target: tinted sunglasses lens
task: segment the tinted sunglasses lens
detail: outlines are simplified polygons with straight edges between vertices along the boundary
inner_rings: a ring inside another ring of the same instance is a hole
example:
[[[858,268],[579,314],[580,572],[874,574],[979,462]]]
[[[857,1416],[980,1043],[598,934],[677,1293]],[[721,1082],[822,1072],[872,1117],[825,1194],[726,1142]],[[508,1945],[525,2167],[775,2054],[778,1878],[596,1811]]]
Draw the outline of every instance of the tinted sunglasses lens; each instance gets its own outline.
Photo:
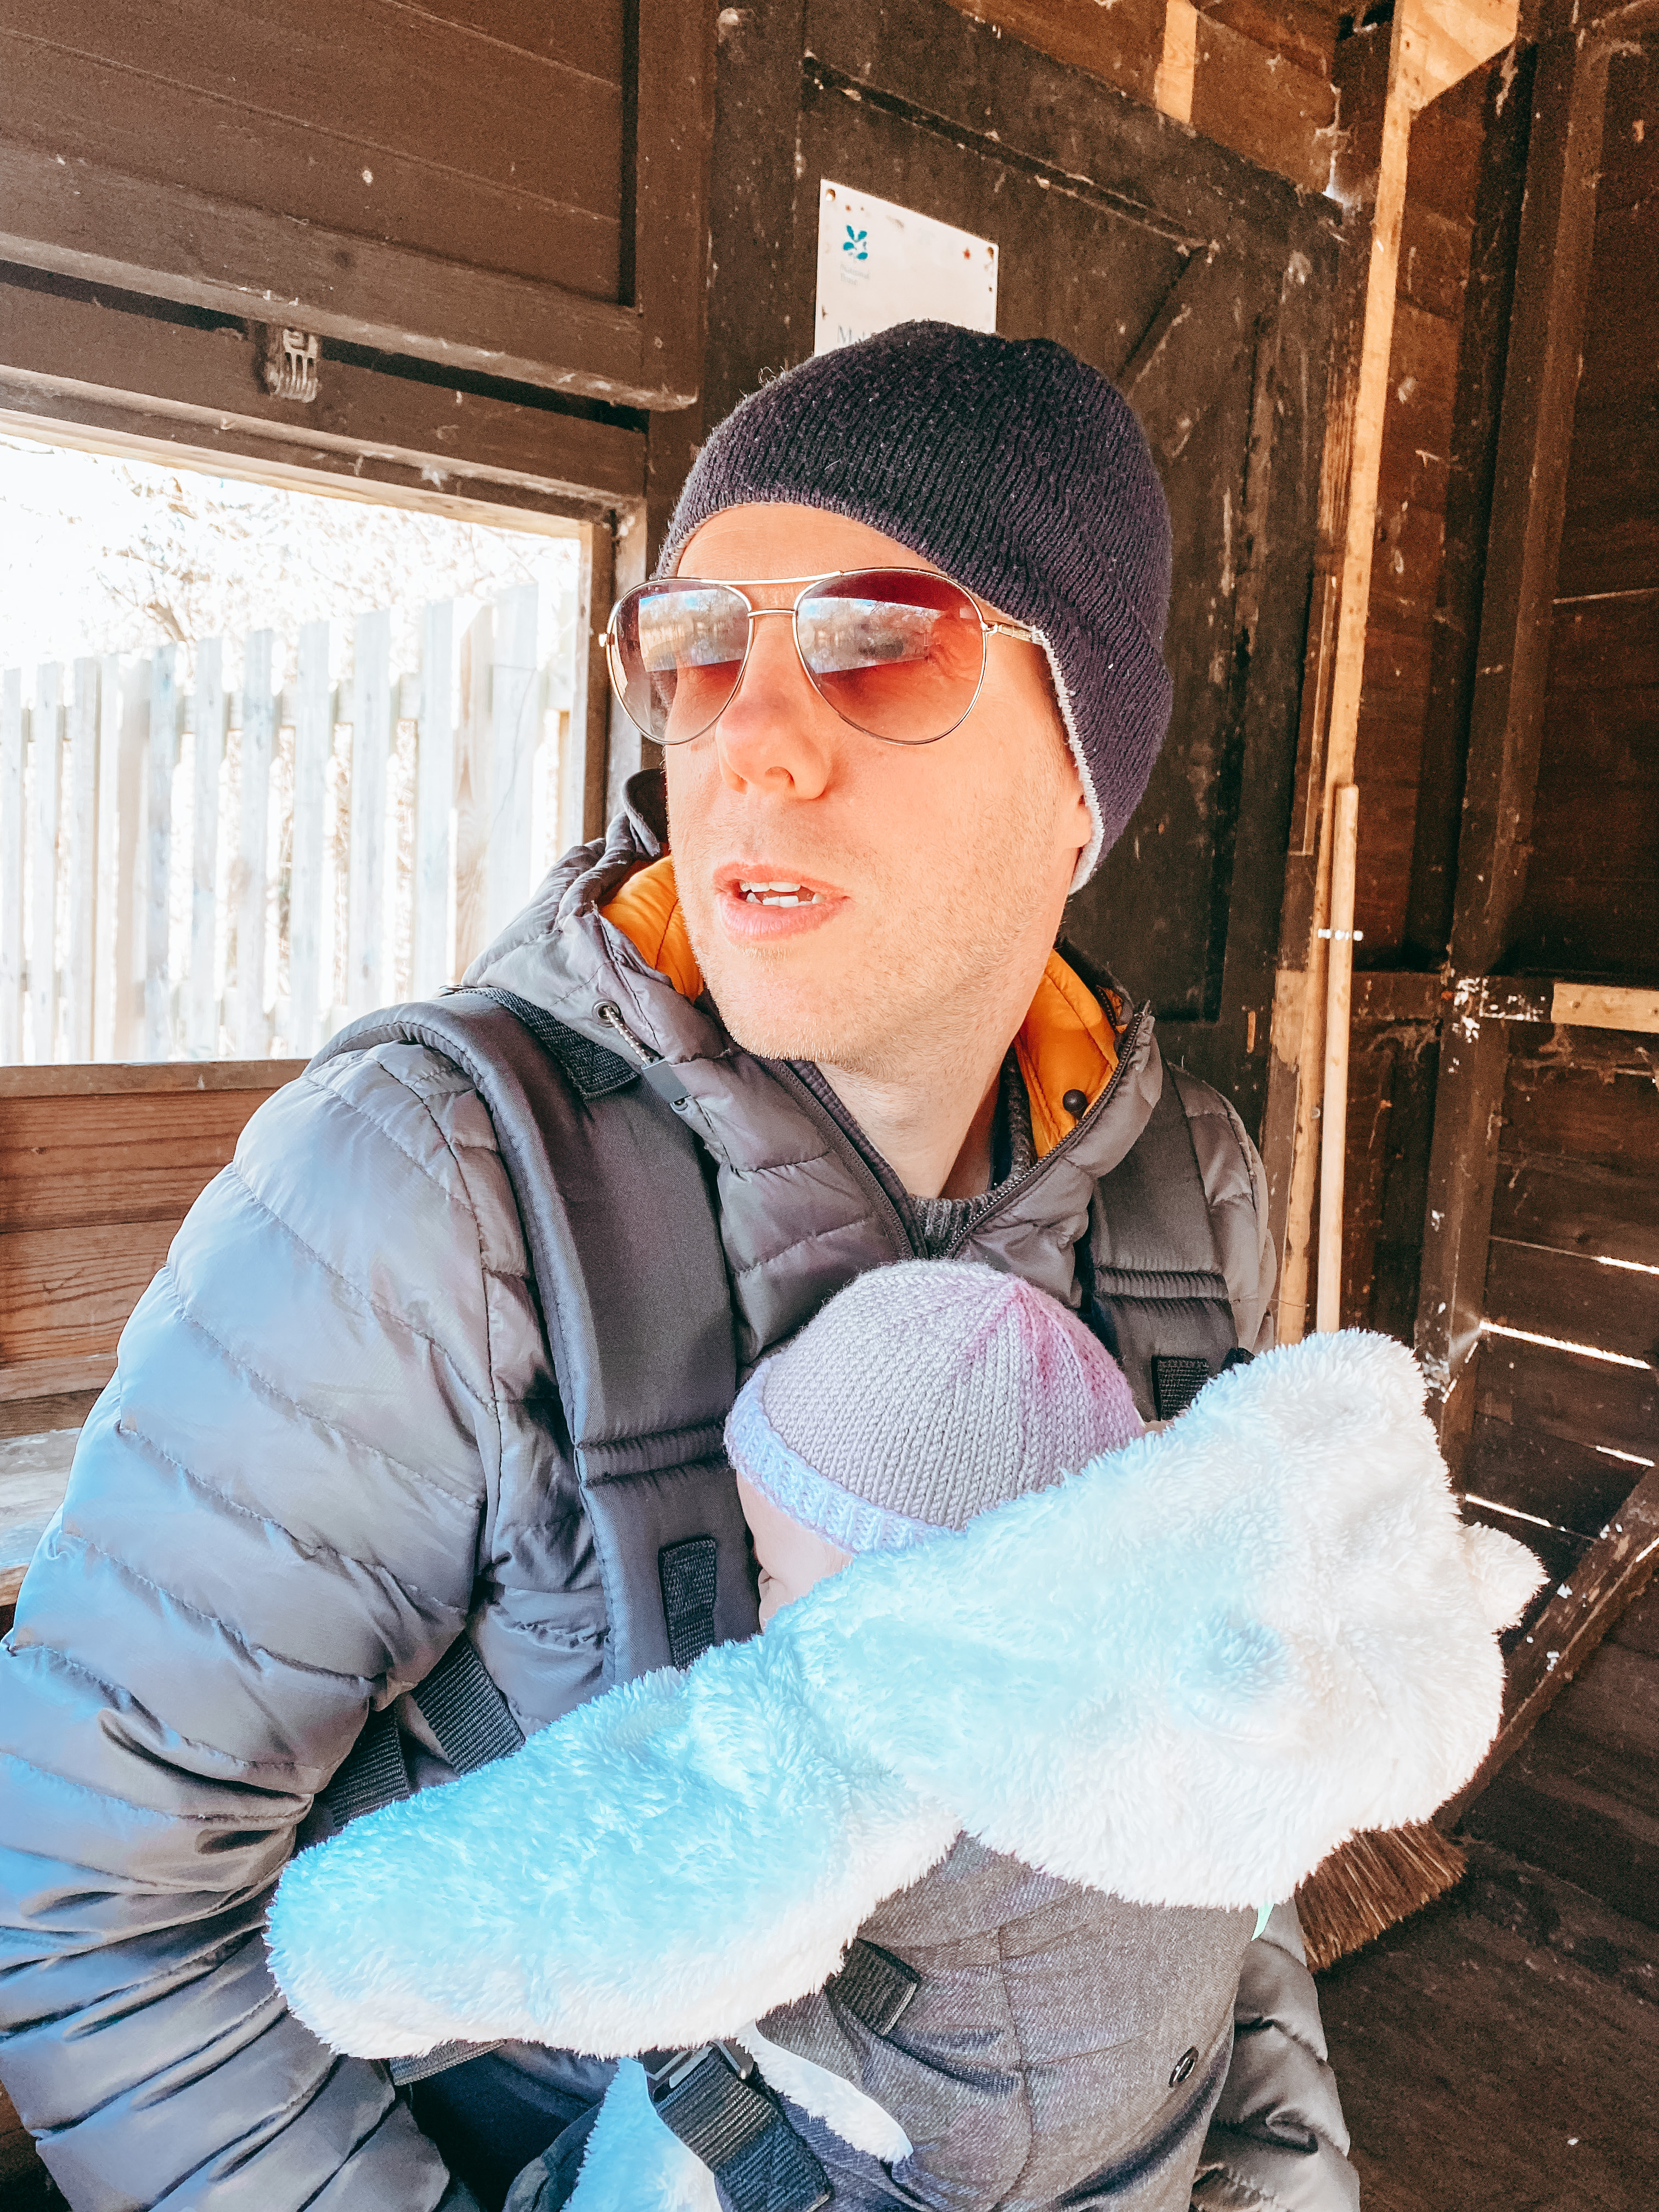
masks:
[[[849,723],[891,743],[931,743],[956,727],[971,707],[982,675],[984,645],[980,614],[969,595],[949,580],[924,574],[878,570],[836,576],[814,590],[796,610],[796,631],[802,659],[819,694]]]
[[[728,704],[738,682],[747,644],[749,607],[740,594],[726,586],[693,580],[670,580],[638,587],[620,603],[613,626],[612,677],[623,707],[637,726],[659,745],[685,742],[708,728]]]

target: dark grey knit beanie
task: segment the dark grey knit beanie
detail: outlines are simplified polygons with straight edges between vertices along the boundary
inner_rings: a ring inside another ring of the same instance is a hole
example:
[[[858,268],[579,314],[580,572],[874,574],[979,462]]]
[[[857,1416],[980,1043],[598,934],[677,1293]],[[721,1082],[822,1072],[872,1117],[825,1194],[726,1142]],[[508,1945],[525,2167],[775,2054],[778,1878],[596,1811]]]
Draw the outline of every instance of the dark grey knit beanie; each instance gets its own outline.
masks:
[[[672,574],[688,538],[711,515],[742,503],[797,503],[848,515],[902,543],[982,599],[1040,631],[1096,828],[1073,885],[1079,888],[1120,834],[1142,795],[1169,722],[1172,685],[1160,653],[1170,594],[1171,550],[1168,507],[1144,436],[1126,400],[1106,379],[1053,341],[1013,341],[939,323],[915,321],[802,362],[744,400],[710,434],[682,491],[658,568]]]

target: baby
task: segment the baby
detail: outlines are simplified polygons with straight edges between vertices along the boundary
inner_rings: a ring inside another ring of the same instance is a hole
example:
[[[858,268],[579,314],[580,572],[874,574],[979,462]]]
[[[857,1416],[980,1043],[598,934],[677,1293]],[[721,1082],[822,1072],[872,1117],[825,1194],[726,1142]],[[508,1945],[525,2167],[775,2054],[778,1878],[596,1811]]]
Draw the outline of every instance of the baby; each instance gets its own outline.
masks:
[[[1051,1878],[963,1835],[933,1873],[882,1904],[826,1988],[769,2014],[741,2039],[825,2173],[836,2208],[1094,2204],[1184,2212],[1206,2125],[1229,2065],[1234,1996],[1253,1917],[1249,1912],[1147,1907]],[[1142,1426],[1123,1374],[1085,1327],[1054,1301],[1020,1281],[975,1264],[917,1262],[869,1273],[835,1298],[792,1346],[757,1370],[729,1417],[726,1440],[759,1566],[762,1625],[859,1553],[921,1544],[1133,1440]],[[988,1736],[985,1759],[1023,1762],[1035,1747]],[[1042,1593],[1031,1591],[1032,1636],[1049,1631]],[[721,2203],[744,2197],[717,2168]],[[903,1693],[925,1701],[927,1681],[902,1683]]]
[[[288,1867],[269,1913],[272,1965],[295,2015],[337,2049],[374,2055],[507,2035],[623,2058],[597,2115],[575,2123],[513,2186],[509,2212],[812,2212],[813,2207],[1185,2212],[1191,2201],[1352,2207],[1355,2184],[1290,1907],[1253,1927],[1357,1827],[1423,1820],[1474,1774],[1500,1719],[1505,1678],[1495,1631],[1520,1614],[1540,1574],[1523,1547],[1460,1517],[1406,1348],[1357,1331],[1319,1337],[1223,1374],[1163,1432],[1142,1437],[1122,1376],[1074,1317],[1022,1284],[983,1268],[932,1261],[865,1275],[750,1380],[726,1429],[764,1576],[766,1632],[622,1684],[534,1735],[516,1755],[368,1815]],[[1249,2033],[1229,2069],[1235,1994],[1250,1955]]]

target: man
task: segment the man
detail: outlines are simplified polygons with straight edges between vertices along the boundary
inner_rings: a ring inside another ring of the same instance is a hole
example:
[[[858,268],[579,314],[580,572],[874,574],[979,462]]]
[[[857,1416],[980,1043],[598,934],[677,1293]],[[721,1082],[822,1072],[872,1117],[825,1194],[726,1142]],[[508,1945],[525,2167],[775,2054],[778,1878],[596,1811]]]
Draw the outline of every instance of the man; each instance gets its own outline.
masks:
[[[866,1267],[950,1252],[1014,1271],[1083,1310],[1148,1392],[1167,1318],[1198,1374],[1266,1342],[1272,1267],[1260,1163],[1225,1103],[1161,1066],[1149,1018],[1053,949],[1065,906],[1139,799],[1168,718],[1169,519],[1143,439],[1119,395],[1063,350],[915,324],[802,366],[749,400],[709,441],[683,495],[660,572],[707,588],[629,595],[616,627],[612,665],[630,709],[664,744],[672,860],[647,778],[605,844],[571,855],[470,976],[536,1030],[565,1072],[568,1144],[539,1196],[487,1072],[434,1046],[438,1016],[361,1027],[256,1116],[128,1324],[117,1376],[87,1425],[65,1505],[27,1580],[3,1670],[0,1915],[8,1925],[0,2072],[73,2207],[459,2208],[486,2202],[600,2094],[609,2069],[522,2045],[473,2057],[399,2095],[380,2067],[333,2058],[286,2012],[270,1978],[260,1929],[286,1857],[364,1801],[444,1779],[459,1763],[433,1670],[479,1659],[509,1741],[556,1718],[618,1674],[676,1656],[674,1563],[725,1545],[717,1630],[754,1613],[728,1570],[735,1493],[706,1441],[653,1462],[611,1405],[680,1376],[655,1428],[696,1437],[743,1375]],[[1347,2209],[1356,2191],[1291,1914],[1249,1953],[1235,2058],[1198,2184],[1202,2203]],[[1122,1180],[1173,1127],[1213,1262],[1158,1294],[1159,1251],[1124,1249],[1128,1210],[1161,1203]],[[571,1286],[532,1277],[544,1199],[606,1260]]]

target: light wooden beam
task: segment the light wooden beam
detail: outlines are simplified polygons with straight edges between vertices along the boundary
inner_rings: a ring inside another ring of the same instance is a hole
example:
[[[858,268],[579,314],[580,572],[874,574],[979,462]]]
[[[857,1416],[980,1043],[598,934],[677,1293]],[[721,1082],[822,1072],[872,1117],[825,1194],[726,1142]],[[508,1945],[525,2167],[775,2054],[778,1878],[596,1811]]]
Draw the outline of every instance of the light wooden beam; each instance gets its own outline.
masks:
[[[1514,38],[1519,0],[1401,0],[1393,21],[1358,377],[1354,381],[1351,425],[1328,426],[1328,435],[1348,432],[1351,454],[1345,539],[1339,585],[1313,900],[1302,998],[1295,1123],[1278,1314],[1279,1340],[1297,1341],[1306,1328],[1313,1209],[1320,1152],[1326,1034],[1325,1008],[1334,793],[1352,782],[1375,538],[1376,507],[1413,118],[1429,100]]]

